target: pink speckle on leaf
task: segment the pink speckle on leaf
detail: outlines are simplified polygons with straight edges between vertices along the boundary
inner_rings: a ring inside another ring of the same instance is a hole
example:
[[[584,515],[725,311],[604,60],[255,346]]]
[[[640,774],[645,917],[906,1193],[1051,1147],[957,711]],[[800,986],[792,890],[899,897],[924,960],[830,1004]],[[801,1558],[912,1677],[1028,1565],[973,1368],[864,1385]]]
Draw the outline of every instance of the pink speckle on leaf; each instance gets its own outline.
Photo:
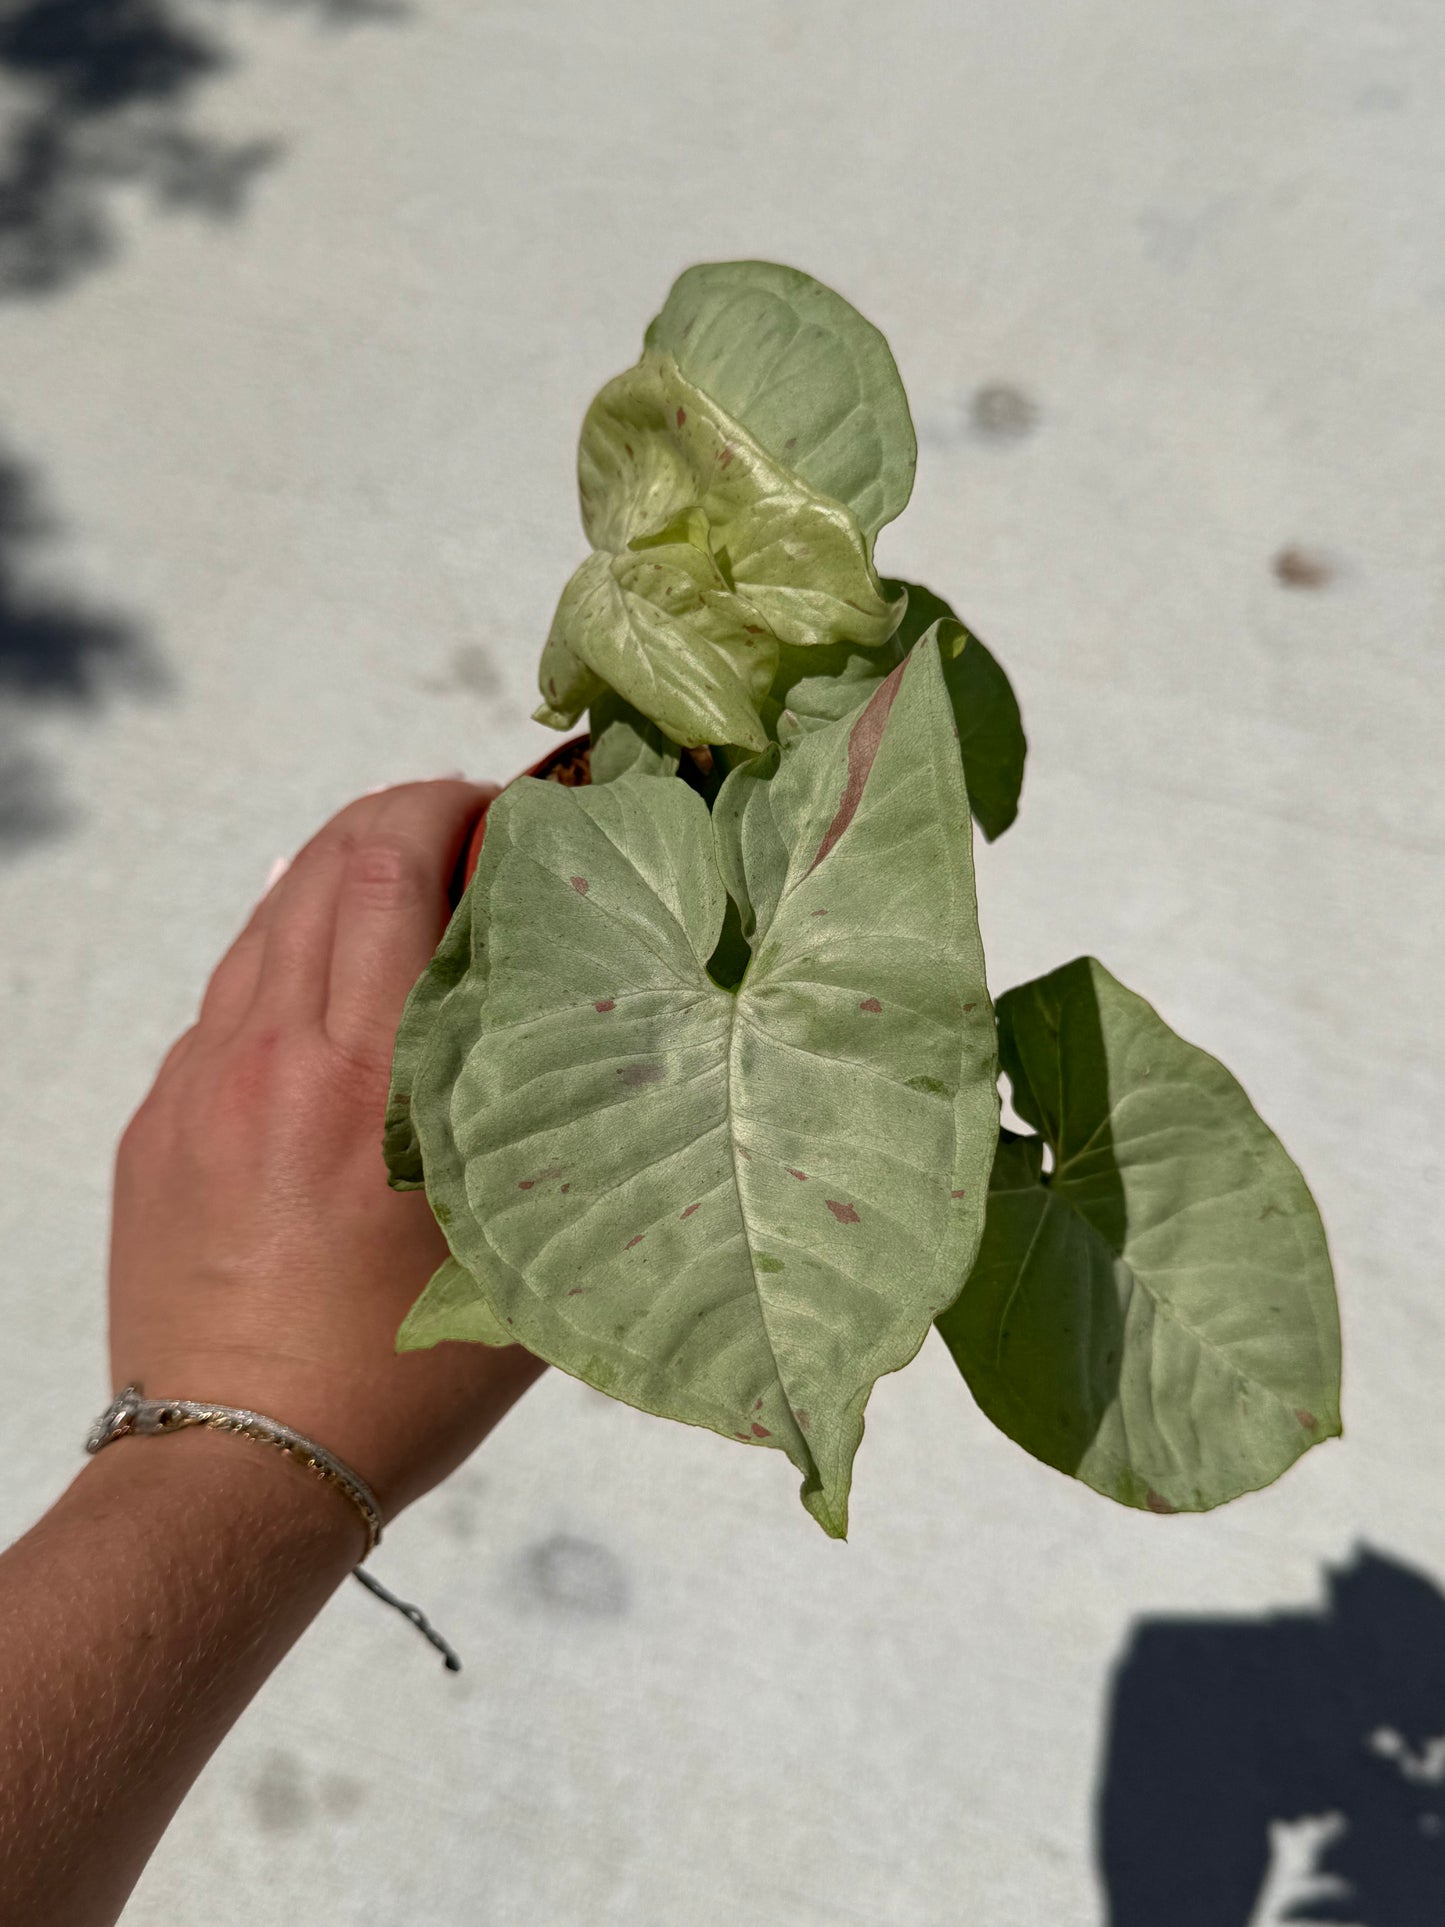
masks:
[[[855,1224],[859,1222],[859,1216],[852,1204],[828,1199],[826,1203],[829,1210],[840,1224]]]
[[[824,916],[828,913],[826,909],[816,909],[809,914],[813,917],[819,917]]]
[[[572,888],[580,895],[585,896],[590,888],[589,880],[580,876],[573,876],[570,880]]]
[[[756,1438],[761,1439],[767,1438],[771,1436],[769,1429],[754,1421],[751,1426],[752,1435]]]
[[[880,1001],[875,997],[871,997],[860,1002],[859,1007],[860,1011],[873,1014],[881,1014],[883,1007]]]
[[[682,1220],[685,1220],[695,1213],[700,1207],[700,1202],[695,1202],[684,1209],[680,1215]]]
[[[755,1404],[754,1410],[757,1411],[762,1409],[763,1403],[763,1399],[759,1398]]]
[[[725,445],[718,457],[719,464],[725,470],[733,460],[735,451],[731,445]]]
[[[789,1175],[800,1181],[808,1181],[808,1174],[801,1170],[788,1167],[787,1170]]]
[[[965,1189],[956,1189],[951,1191],[951,1198],[956,1200],[966,1197],[967,1193]]]
[[[687,418],[685,409],[679,405],[676,411],[676,424],[680,429],[685,423]]]
[[[594,1002],[594,1009],[599,1013],[605,1013],[610,1012],[615,1009],[615,999],[603,999]]]
[[[626,1250],[630,1250],[642,1241],[646,1234],[640,1232],[630,1239],[624,1248]]]
[[[1167,1499],[1151,1488],[1146,1492],[1146,1505],[1151,1512],[1161,1515],[1171,1515],[1177,1512],[1177,1508]]]
[[[1311,1431],[1317,1429],[1318,1421],[1315,1415],[1307,1410],[1301,1408],[1296,1410],[1294,1415],[1299,1423],[1304,1429]]]

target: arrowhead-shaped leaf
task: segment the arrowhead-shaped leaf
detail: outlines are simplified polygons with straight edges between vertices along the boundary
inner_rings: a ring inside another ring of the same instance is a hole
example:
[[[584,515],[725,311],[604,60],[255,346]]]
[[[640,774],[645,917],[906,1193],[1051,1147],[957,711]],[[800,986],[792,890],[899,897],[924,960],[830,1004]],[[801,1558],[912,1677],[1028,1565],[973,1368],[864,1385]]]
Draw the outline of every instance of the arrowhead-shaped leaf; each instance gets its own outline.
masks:
[[[461,1266],[480,1283],[503,1327],[532,1351],[632,1405],[784,1451],[804,1474],[804,1502],[830,1533],[844,1532],[850,1471],[873,1381],[907,1363],[966,1272],[977,1243],[998,1122],[994,1033],[976,921],[967,804],[938,654],[922,647],[857,717],[800,743],[769,783],[750,766],[729,777],[714,820],[681,781],[631,774],[592,789],[519,782],[493,805],[471,901],[474,963],[439,1008],[411,1097],[431,1202]],[[725,916],[724,870],[746,902],[753,957],[736,995],[706,974]]]
[[[1206,1510],[1276,1479],[1309,1445],[1339,1433],[1339,1318],[1323,1229],[1303,1177],[1227,1069],[1180,1037],[1093,958],[1083,958],[1001,997],[998,1007],[1000,1053],[1018,1111],[1043,1137],[1002,1142],[994,1169],[984,1239],[960,1300],[938,1323],[980,1406],[996,1424],[1030,1452],[1123,1503],[1157,1511]],[[1045,1142],[1055,1163],[1043,1170]]]
[[[648,332],[647,343],[673,356],[684,376],[745,428],[767,452],[819,493],[849,507],[871,542],[881,527],[902,512],[912,491],[917,447],[904,389],[887,342],[880,332],[838,294],[800,271],[772,263],[741,261],[699,265],[681,275]]]

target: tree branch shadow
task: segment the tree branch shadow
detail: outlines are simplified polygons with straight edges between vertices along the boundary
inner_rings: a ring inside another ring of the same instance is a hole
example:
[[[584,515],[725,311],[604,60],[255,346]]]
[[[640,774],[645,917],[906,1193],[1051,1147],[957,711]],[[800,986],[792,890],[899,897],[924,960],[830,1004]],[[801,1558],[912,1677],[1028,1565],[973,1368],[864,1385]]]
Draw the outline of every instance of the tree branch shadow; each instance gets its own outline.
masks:
[[[1251,1619],[1183,1618],[1146,1621],[1136,1627],[1114,1677],[1098,1823],[1099,1853],[1113,1927],[1275,1927],[1275,1923],[1360,1923],[1360,1927],[1434,1927],[1445,1918],[1445,1598],[1427,1577],[1388,1557],[1361,1547],[1348,1567],[1330,1573],[1323,1608]],[[1298,1865],[1283,1867],[1292,1840]]]
[[[397,0],[24,0],[7,7],[0,1],[0,302],[55,298],[116,257],[121,242],[116,191],[137,188],[157,207],[229,222],[244,215],[257,181],[285,152],[275,139],[222,140],[197,123],[193,113],[197,92],[235,68],[236,57],[220,29],[233,8],[246,3],[272,13],[307,13],[324,27],[339,29],[405,20],[411,9]],[[173,683],[132,618],[97,612],[36,581],[32,548],[57,536],[32,472],[0,446],[0,858],[65,829],[75,820],[51,764],[27,736],[27,721],[47,704],[94,710],[121,694],[155,700]]]

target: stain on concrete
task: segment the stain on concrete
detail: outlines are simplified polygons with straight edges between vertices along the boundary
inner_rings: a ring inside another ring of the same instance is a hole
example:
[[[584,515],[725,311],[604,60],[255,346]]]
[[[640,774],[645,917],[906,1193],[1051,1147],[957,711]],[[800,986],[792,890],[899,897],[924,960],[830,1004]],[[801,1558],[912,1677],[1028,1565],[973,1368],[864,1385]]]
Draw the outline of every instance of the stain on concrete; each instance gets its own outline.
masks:
[[[1034,400],[1021,388],[1002,381],[993,381],[980,386],[972,395],[969,407],[969,419],[974,432],[985,439],[996,442],[1011,442],[1021,440],[1031,434],[1038,424],[1039,410]]]
[[[577,1535],[558,1533],[526,1549],[520,1562],[524,1589],[528,1596],[552,1610],[594,1619],[615,1618],[625,1614],[630,1604],[631,1588],[625,1569],[615,1555],[601,1544]]]
[[[449,677],[451,686],[464,692],[488,698],[498,695],[503,689],[502,679],[486,649],[479,644],[473,643],[457,647],[451,659]]]
[[[1288,545],[1277,552],[1272,563],[1273,574],[1283,586],[1300,590],[1318,590],[1328,587],[1336,578],[1338,571],[1334,561],[1321,551],[1298,545]]]
[[[315,1800],[306,1783],[301,1764],[294,1756],[279,1750],[271,1755],[250,1787],[250,1802],[256,1822],[261,1831],[270,1834],[294,1834],[304,1830],[315,1819]]]

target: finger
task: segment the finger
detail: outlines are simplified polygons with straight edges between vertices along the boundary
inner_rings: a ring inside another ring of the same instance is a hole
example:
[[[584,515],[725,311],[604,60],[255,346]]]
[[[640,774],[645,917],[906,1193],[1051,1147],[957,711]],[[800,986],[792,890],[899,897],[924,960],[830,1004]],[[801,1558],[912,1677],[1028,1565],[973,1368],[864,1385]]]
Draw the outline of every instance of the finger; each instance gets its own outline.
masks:
[[[209,1036],[219,1040],[233,1034],[247,1015],[255,994],[263,958],[266,914],[274,887],[290,868],[290,859],[277,857],[263,891],[245,925],[214,970],[203,995],[198,1021]]]
[[[452,780],[394,788],[375,800],[376,808],[359,831],[342,876],[334,926],[325,1029],[337,1046],[358,1056],[389,1055],[405,998],[435,950],[450,916],[449,887],[464,844],[483,806],[496,790]]]

